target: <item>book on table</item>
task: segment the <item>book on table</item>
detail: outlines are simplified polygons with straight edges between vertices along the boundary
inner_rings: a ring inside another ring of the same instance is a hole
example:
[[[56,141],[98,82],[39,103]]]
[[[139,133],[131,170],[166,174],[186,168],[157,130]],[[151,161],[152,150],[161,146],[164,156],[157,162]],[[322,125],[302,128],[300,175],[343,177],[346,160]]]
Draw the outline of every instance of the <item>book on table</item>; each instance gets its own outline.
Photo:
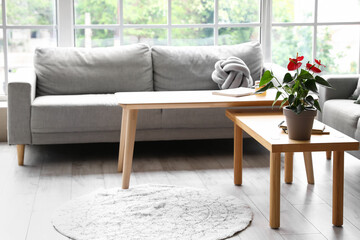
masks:
[[[215,95],[228,96],[233,97],[237,97],[248,96],[254,94],[255,90],[252,88],[240,87],[238,88],[228,89],[213,91],[212,94]]]
[[[320,122],[314,121],[314,122],[311,134],[330,134],[330,132],[326,131],[326,125]],[[281,122],[280,122],[278,126],[279,128],[283,129],[286,134],[287,132],[287,125],[285,120]]]

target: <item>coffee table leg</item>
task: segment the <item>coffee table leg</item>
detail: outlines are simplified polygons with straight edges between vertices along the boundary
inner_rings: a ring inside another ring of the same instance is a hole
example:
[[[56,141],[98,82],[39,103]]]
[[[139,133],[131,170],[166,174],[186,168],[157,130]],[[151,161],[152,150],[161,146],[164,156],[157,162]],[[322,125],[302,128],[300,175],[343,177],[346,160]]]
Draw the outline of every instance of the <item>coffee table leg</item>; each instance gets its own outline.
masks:
[[[280,157],[280,153],[272,153],[271,151],[270,156],[270,227],[273,228],[279,228],[280,226],[280,168],[281,164]]]
[[[118,164],[118,172],[122,172],[123,168],[124,153],[125,145],[125,140],[127,125],[127,115],[129,111],[127,109],[123,109],[122,112],[122,120],[121,124],[120,141],[119,149]]]
[[[138,110],[136,109],[129,109],[127,114],[126,115],[126,132],[124,138],[125,139],[124,154],[123,172],[122,179],[122,188],[124,189],[128,189],[129,187],[130,177],[132,165],[133,155],[135,136],[136,130],[137,116]]]
[[[331,160],[331,151],[326,151],[326,158],[327,160]]]
[[[292,152],[285,152],[284,173],[284,179],[285,183],[292,183],[293,181],[293,157],[294,153]]]
[[[312,157],[312,153],[310,152],[303,152],[304,158],[305,167],[307,176],[308,184],[314,184],[314,177],[313,170]]]
[[[333,156],[333,194],[332,215],[332,221],[333,225],[338,226],[342,226],[343,224],[343,205],[344,183],[344,151],[334,151]]]
[[[243,135],[242,130],[235,122],[234,124],[234,184],[237,185],[241,185],[242,183],[242,167],[243,149]]]

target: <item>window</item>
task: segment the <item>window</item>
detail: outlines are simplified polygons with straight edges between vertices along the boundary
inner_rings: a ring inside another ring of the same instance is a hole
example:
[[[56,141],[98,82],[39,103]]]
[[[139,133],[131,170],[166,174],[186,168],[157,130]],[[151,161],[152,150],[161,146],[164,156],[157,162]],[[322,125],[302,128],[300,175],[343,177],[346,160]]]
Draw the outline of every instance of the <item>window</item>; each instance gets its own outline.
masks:
[[[260,0],[171,0],[140,0],[136,1],[128,0],[109,0],[105,1],[85,0],[74,0],[75,24],[75,45],[83,47],[96,47],[113,46],[143,42],[153,45],[219,45],[240,43],[254,40],[260,41]]]
[[[0,0],[0,101],[6,94],[6,88],[9,77],[20,68],[32,66],[33,52],[36,47],[60,46],[65,47],[101,47],[125,45],[142,42],[152,45],[196,45],[228,45],[251,41],[261,41],[265,59],[286,67],[289,57],[294,57],[298,52],[306,57],[305,61],[311,61],[315,58],[321,59],[326,66],[327,73],[359,73],[360,65],[360,0],[346,0],[346,5],[337,0],[164,0],[15,0]]]
[[[56,4],[55,0],[13,0],[9,1],[2,1],[1,8],[1,18],[0,25],[1,29],[0,34],[1,43],[0,48],[0,95],[5,95],[7,90],[7,79],[20,68],[33,66],[33,54],[36,47],[40,47],[57,46],[56,15]]]
[[[312,63],[314,58],[321,59],[326,66],[325,72],[330,73],[359,73],[359,42],[360,38],[359,34],[360,30],[360,1],[356,0],[348,0],[345,5],[341,1],[335,0],[305,0],[301,1],[291,0],[273,0],[272,48],[272,61],[285,67],[289,57],[295,57],[297,52],[306,57],[305,62],[310,61]]]

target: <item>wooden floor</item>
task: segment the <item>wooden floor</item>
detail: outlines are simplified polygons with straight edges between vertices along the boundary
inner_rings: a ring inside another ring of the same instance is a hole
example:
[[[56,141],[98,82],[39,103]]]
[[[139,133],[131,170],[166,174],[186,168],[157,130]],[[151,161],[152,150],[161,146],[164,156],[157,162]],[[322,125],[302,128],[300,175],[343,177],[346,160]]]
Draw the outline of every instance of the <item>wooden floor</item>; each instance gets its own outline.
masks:
[[[345,153],[345,173],[344,224],[343,228],[333,227],[331,223],[332,179],[332,161],[326,160],[325,152],[313,154],[315,179],[315,186],[307,184],[302,154],[296,152],[294,162],[294,184],[284,184],[282,173],[281,194],[281,228],[277,230],[269,229],[269,153],[252,139],[244,139],[243,185],[238,187],[233,185],[232,154],[232,140],[157,142],[143,142],[135,144],[133,168],[130,185],[153,183],[204,188],[223,195],[233,195],[251,206],[255,217],[250,226],[232,239],[264,240],[268,239],[305,240],[340,239],[348,240],[360,239],[360,160]],[[31,146],[25,149],[25,167],[17,166],[16,147],[0,143],[0,240],[50,240],[65,239],[53,229],[50,220],[53,209],[71,199],[93,191],[99,188],[121,187],[121,174],[116,172],[117,164],[118,144],[94,144]]]

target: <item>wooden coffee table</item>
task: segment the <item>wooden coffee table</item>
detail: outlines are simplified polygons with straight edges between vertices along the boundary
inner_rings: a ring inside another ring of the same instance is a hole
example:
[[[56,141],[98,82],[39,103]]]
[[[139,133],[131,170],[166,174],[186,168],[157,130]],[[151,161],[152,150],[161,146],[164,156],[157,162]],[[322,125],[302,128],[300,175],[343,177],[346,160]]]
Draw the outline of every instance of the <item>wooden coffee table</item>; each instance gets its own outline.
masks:
[[[282,113],[263,113],[259,112],[247,113],[242,113],[235,110],[226,110],[226,116],[234,122],[234,180],[235,184],[242,184],[242,130],[247,133],[270,151],[270,224],[271,228],[280,228],[280,172],[281,166],[280,153],[283,152],[287,153],[300,152],[310,153],[314,151],[334,151],[333,170],[333,202],[332,223],[336,226],[343,226],[343,202],[344,180],[344,151],[349,150],[359,150],[359,142],[335,130],[330,127],[326,126],[327,131],[331,131],[329,135],[312,135],[310,140],[306,141],[302,141],[290,140],[287,135],[278,127],[279,122],[285,119]],[[285,163],[285,175],[289,171]]]
[[[245,107],[254,106],[271,106],[276,93],[275,91],[268,91],[266,96],[253,95],[242,97],[233,97],[214,95],[212,94],[212,90],[208,91],[177,91],[131,92],[121,92],[115,94],[118,104],[123,108],[119,150],[118,169],[119,172],[123,171],[122,182],[122,189],[128,189],[129,185],[133,157],[134,143],[136,130],[137,116],[138,110],[147,109],[156,109],[201,108],[237,107],[241,106]],[[279,100],[276,104],[277,106],[282,102]],[[277,107],[274,108],[276,111]]]

